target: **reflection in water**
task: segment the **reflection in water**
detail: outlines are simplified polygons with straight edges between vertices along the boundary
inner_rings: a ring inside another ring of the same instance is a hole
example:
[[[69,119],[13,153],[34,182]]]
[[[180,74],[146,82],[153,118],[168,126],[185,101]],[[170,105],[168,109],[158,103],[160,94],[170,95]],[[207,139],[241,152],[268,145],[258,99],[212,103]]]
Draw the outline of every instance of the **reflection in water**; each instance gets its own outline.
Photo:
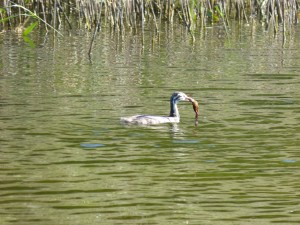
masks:
[[[122,123],[122,124],[124,127],[125,128],[132,128],[130,127],[136,128],[147,129],[154,130],[158,132],[166,132],[170,131],[170,133],[175,133],[173,134],[179,133],[181,132],[178,123],[169,123],[154,125],[148,125],[130,124],[126,124]]]
[[[260,31],[250,42],[247,32],[234,36],[231,42],[214,35],[214,30],[208,31],[207,36],[203,41],[190,42],[189,36],[184,36],[179,28],[174,28],[170,34],[167,29],[159,38],[146,36],[144,48],[141,47],[138,33],[120,43],[115,40],[111,33],[102,32],[95,47],[92,66],[85,56],[89,39],[79,34],[57,40],[57,46],[46,43],[38,48],[32,49],[17,41],[13,33],[2,34],[1,41],[2,63],[0,67],[0,165],[0,205],[0,224],[254,224],[277,224],[300,223],[299,202],[299,149],[300,143],[299,130],[299,43],[291,41],[288,46],[282,47],[279,41],[267,39]],[[119,117],[133,113],[154,113],[160,115],[168,113],[169,94],[179,89],[199,100],[200,110],[199,125],[195,128],[193,112],[189,104],[180,104],[181,124],[168,124],[156,126],[125,126],[119,123]],[[152,99],[146,105],[144,99]]]

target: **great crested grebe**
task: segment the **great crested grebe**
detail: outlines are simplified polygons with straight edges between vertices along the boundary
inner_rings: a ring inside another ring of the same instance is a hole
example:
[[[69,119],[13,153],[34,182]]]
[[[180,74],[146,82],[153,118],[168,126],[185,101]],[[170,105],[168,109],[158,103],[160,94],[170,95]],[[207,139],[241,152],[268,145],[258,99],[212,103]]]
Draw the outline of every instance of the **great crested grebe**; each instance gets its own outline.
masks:
[[[129,117],[121,117],[121,122],[129,124],[133,124],[148,125],[166,123],[178,123],[180,122],[180,118],[179,111],[177,105],[178,101],[187,101],[192,102],[194,110],[196,114],[196,119],[198,119],[198,106],[197,101],[196,101],[192,98],[186,95],[185,93],[181,92],[174,92],[171,97],[170,100],[170,112],[169,116],[162,116],[142,115],[137,115]]]

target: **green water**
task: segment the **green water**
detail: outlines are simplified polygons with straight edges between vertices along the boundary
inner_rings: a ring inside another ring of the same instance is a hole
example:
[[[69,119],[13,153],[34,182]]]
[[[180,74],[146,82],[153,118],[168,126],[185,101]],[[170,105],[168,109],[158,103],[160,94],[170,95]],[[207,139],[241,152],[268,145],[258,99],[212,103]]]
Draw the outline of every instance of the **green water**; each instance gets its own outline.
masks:
[[[141,35],[128,33],[122,37],[105,30],[100,33],[95,43],[91,62],[87,56],[91,34],[80,31],[74,31],[62,37],[55,38],[41,34],[32,34],[35,47],[31,47],[12,31],[0,34],[0,154],[0,224],[197,224],[300,224],[300,134],[300,48],[298,39],[289,39],[284,46],[279,37],[270,37],[258,27],[251,36],[251,27],[243,27],[241,33],[233,29],[231,38],[224,37],[219,29],[208,29],[206,35],[196,34],[195,44],[182,27],[166,28],[157,36],[146,30],[143,46]],[[158,115],[167,115],[169,111],[169,98],[174,90],[182,91],[198,100],[200,107],[199,126],[195,127],[192,106],[187,103],[180,103],[181,124],[176,125],[168,124],[150,127],[126,126],[119,123],[119,117],[143,113]]]

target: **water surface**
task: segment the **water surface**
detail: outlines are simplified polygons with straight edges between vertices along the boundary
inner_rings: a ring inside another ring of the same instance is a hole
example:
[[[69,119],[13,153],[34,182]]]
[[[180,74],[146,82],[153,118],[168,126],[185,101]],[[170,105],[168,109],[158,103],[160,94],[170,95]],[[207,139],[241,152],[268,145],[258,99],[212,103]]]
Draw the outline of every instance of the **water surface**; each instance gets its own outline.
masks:
[[[94,46],[92,61],[86,56],[91,35],[83,31],[73,31],[63,37],[54,38],[40,33],[32,36],[35,47],[28,45],[13,31],[0,34],[1,61],[0,66],[0,197],[0,224],[211,224],[300,224],[299,186],[300,164],[300,106],[300,60],[299,41],[290,38],[283,46],[280,36],[272,38],[259,27],[253,32],[250,27],[242,27],[240,31],[233,29],[231,38],[226,38],[219,29],[208,29],[206,34],[197,34],[195,43],[182,27],[165,27],[158,37],[150,31],[145,32],[143,46],[141,35],[128,32],[123,37],[104,30],[100,33]],[[169,98],[174,90],[182,91],[198,100],[200,105],[199,127],[195,127],[192,106],[187,103],[180,103],[181,123],[176,125],[141,126],[127,126],[120,124],[119,117],[143,113],[162,115],[168,114]]]

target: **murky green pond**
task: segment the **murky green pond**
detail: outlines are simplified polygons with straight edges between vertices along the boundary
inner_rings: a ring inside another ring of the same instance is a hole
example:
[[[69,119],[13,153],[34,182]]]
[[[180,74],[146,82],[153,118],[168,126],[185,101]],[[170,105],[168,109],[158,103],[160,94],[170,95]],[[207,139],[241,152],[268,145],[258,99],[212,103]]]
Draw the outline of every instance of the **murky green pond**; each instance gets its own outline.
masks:
[[[88,59],[87,54],[91,34],[80,31],[73,31],[55,39],[51,35],[35,34],[31,46],[13,31],[0,34],[0,181],[0,224],[154,224],[300,224],[300,39],[289,39],[283,46],[280,35],[274,39],[258,27],[254,31],[249,27],[242,27],[241,32],[233,30],[231,38],[224,37],[222,30],[208,29],[206,35],[197,34],[195,44],[182,27],[171,28],[166,26],[158,37],[150,31],[145,32],[144,41],[139,34],[127,33],[123,36],[104,30],[100,33],[94,46],[92,61]],[[199,127],[195,127],[192,106],[187,103],[180,103],[181,123],[177,125],[168,124],[148,127],[121,125],[119,117],[143,113],[159,115],[167,115],[169,111],[169,97],[175,90],[182,91],[198,100],[200,105]]]

